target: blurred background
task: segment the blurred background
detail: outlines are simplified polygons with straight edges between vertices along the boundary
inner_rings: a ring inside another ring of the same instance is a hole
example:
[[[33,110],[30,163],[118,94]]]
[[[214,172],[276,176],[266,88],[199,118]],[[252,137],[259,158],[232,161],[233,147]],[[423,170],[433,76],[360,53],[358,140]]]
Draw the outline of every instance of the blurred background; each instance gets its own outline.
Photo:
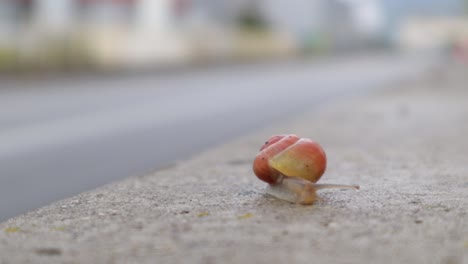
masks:
[[[440,51],[445,52],[456,47],[462,47],[466,50],[468,30],[466,13],[468,4],[466,0],[300,0],[289,1],[271,0],[98,0],[0,0],[0,69],[5,70],[90,68],[122,68],[177,65],[181,64],[291,57],[315,54],[325,54],[349,52],[363,50],[388,48],[414,52]]]
[[[398,87],[398,82],[423,76],[453,64],[464,65],[468,62],[468,0],[138,0],[0,0],[0,221],[21,213],[125,177],[142,174],[170,165],[210,147],[302,112],[309,111],[338,98],[385,88]]]

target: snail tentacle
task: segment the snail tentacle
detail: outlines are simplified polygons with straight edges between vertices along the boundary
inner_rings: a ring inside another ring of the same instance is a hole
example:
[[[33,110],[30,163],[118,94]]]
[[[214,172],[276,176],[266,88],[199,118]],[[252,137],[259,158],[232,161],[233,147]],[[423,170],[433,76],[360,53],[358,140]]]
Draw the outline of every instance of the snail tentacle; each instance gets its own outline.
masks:
[[[353,185],[335,184],[314,184],[314,186],[316,190],[327,189],[353,189],[357,190],[361,188],[360,187],[359,185]]]

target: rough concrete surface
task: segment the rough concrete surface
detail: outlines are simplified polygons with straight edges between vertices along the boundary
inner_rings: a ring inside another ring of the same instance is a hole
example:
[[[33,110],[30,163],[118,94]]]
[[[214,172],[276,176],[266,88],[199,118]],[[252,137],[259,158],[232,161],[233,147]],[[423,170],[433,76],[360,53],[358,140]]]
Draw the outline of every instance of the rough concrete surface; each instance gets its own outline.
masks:
[[[324,107],[206,152],[161,171],[110,184],[0,223],[0,263],[365,263],[468,263],[468,137],[468,92],[464,68],[433,73],[420,79],[398,84],[378,94],[356,96],[331,103]],[[327,183],[360,184],[360,191],[320,191],[321,200],[312,206],[304,206],[287,203],[264,194],[265,185],[252,174],[251,163],[259,147],[268,136],[280,133],[292,133],[312,138],[321,143],[328,155],[328,169],[320,182]]]

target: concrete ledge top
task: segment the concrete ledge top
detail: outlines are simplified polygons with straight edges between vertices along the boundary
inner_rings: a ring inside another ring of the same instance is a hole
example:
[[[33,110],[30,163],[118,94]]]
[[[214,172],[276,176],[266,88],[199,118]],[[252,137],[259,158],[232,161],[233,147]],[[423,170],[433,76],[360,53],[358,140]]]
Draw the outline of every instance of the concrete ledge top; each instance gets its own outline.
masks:
[[[376,94],[346,98],[314,111],[203,153],[191,159],[151,174],[131,178],[96,189],[0,223],[0,263],[275,263],[468,263],[468,165],[468,90],[466,86],[465,68],[446,71],[408,82]],[[251,163],[259,147],[270,134],[293,133],[316,140],[323,146],[329,159],[328,168],[320,182],[327,183],[360,184],[361,191],[320,191],[321,200],[312,206],[295,205],[264,195],[265,185],[252,174]]]

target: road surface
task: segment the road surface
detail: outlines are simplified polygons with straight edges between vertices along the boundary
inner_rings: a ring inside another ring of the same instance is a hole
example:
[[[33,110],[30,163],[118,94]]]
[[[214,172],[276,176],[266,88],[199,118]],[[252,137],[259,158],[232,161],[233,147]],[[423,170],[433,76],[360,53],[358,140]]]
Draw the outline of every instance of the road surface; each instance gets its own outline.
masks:
[[[0,221],[18,214],[131,175],[140,175],[178,161],[214,145],[290,116],[295,113],[318,106],[324,102],[340,97],[387,87],[391,83],[418,76],[433,64],[428,60],[381,55],[357,57],[318,62],[293,62],[271,65],[236,66],[159,76],[148,74],[123,76],[67,78],[0,82]]]

